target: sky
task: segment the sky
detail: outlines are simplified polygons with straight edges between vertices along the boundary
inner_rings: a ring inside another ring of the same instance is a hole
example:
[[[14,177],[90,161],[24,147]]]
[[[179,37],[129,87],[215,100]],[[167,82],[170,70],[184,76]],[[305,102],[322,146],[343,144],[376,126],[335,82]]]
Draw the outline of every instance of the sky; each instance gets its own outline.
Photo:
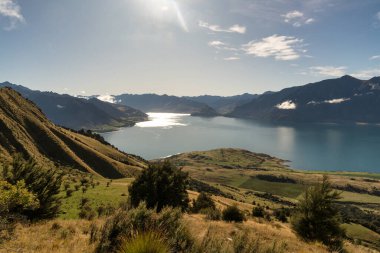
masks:
[[[285,88],[349,74],[361,79],[368,79],[374,76],[380,76],[380,0],[179,0],[0,0],[0,82],[7,81],[34,89],[81,95],[136,93],[152,93],[178,95],[196,95],[207,94],[228,96],[244,93],[261,93],[269,90],[276,91]]]

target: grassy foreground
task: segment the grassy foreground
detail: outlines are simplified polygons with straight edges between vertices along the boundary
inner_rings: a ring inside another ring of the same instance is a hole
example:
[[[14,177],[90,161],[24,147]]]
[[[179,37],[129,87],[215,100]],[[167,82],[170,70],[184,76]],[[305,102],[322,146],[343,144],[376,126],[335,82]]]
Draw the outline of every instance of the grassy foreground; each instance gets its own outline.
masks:
[[[221,221],[208,221],[203,214],[185,214],[183,218],[195,240],[199,243],[210,233],[227,248],[232,247],[235,235],[241,231],[247,231],[249,236],[246,240],[259,243],[266,252],[328,252],[326,247],[317,243],[308,243],[301,240],[292,231],[288,222],[280,222],[274,215],[275,210],[282,208],[292,208],[306,187],[314,184],[322,178],[322,173],[312,172],[294,171],[287,167],[285,161],[269,156],[236,149],[220,149],[216,150],[193,152],[172,156],[170,160],[188,173],[192,179],[200,181],[205,185],[193,187],[188,192],[190,199],[195,199],[201,191],[211,191],[217,207],[222,209],[235,204],[246,213],[247,220],[243,223],[228,223]],[[90,242],[91,232],[94,226],[101,227],[107,218],[106,216],[96,216],[93,220],[79,219],[80,207],[83,198],[87,199],[91,207],[95,210],[102,206],[109,206],[116,208],[128,199],[128,187],[134,178],[129,178],[113,180],[95,177],[93,186],[87,187],[84,192],[80,184],[80,179],[71,180],[68,189],[72,190],[71,196],[67,196],[66,191],[63,186],[61,194],[63,198],[61,215],[57,219],[45,222],[40,222],[29,225],[18,225],[12,240],[5,241],[0,247],[0,252],[94,252],[96,245]],[[343,224],[347,232],[347,238],[344,245],[347,252],[378,252],[380,239],[380,235],[376,231],[376,227],[369,227],[365,219],[366,215],[372,218],[380,213],[380,196],[376,195],[376,190],[380,188],[380,183],[376,178],[376,174],[372,177],[354,173],[330,173],[330,179],[336,189],[342,189],[342,198],[339,203],[347,209],[353,208],[365,218]],[[265,208],[266,218],[251,217],[252,209],[256,206],[261,206]]]

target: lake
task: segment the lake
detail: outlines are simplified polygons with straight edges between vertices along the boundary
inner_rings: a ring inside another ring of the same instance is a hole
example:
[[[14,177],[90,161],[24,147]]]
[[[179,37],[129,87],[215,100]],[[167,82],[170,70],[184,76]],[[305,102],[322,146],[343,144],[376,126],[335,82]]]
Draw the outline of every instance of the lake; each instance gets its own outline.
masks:
[[[150,121],[138,123],[135,127],[122,128],[116,131],[101,134],[109,142],[125,152],[136,154],[148,159],[158,158],[189,151],[200,150],[206,150],[224,147],[241,148],[256,152],[264,153],[291,161],[290,166],[297,169],[314,170],[336,170],[357,171],[380,172],[380,126],[354,125],[299,124],[289,125],[265,124],[249,120],[219,117],[210,118],[194,117],[184,114],[160,113],[148,113]]]

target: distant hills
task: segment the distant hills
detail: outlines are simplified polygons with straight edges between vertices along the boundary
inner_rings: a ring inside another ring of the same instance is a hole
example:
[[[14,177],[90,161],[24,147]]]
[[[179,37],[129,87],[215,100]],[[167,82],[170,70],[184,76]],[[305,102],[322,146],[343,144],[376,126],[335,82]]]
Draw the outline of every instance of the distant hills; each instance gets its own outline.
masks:
[[[56,164],[62,166],[67,166],[111,178],[118,178],[126,176],[133,176],[146,166],[145,161],[139,158],[119,151],[110,145],[101,142],[89,136],[57,126],[47,119],[40,109],[32,102],[24,98],[17,92],[9,88],[0,88],[0,159],[9,161],[12,155],[19,152],[25,159],[33,157],[39,164],[48,165]]]
[[[318,82],[296,87],[287,88],[280,91],[264,94],[252,100],[248,103],[238,106],[226,116],[234,117],[283,122],[317,122],[340,123],[380,123],[380,77],[375,77],[369,80],[360,80],[347,75],[340,78],[325,80]]]
[[[246,93],[245,94],[232,96],[222,97],[224,96],[218,96],[204,95],[202,96],[184,97],[190,100],[205,104],[209,106],[215,110],[218,113],[222,115],[226,114],[234,110],[236,107],[247,103],[260,96]]]
[[[56,124],[70,128],[80,130],[78,129],[108,130],[124,126],[132,126],[137,122],[142,121],[147,119],[147,115],[140,111],[130,107],[121,105],[104,102],[94,98],[88,99],[79,98],[64,94],[59,94],[52,92],[44,92],[32,90],[22,86],[6,82],[0,83],[0,87],[10,87],[35,103],[43,112],[48,118]]]
[[[167,95],[147,94],[138,95],[132,94],[123,94],[121,95],[114,96],[116,103],[132,107],[140,110],[144,112],[157,112],[180,113],[185,113],[200,116],[215,116],[219,114],[214,109],[205,103],[192,100],[188,98],[184,97],[171,96]]]

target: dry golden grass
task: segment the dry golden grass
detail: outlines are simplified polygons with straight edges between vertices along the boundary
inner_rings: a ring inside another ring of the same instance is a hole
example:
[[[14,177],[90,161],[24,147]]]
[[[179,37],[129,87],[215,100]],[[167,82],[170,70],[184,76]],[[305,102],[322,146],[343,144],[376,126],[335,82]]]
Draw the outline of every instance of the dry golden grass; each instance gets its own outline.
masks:
[[[262,245],[269,248],[275,243],[283,249],[283,252],[308,253],[328,253],[329,251],[326,247],[318,243],[307,243],[297,238],[290,228],[289,225],[277,222],[271,222],[260,220],[261,221],[250,219],[242,224],[236,223],[228,223],[221,221],[208,221],[204,219],[203,215],[195,214],[187,215],[184,218],[191,232],[199,242],[206,236],[209,229],[212,232],[213,236],[230,242],[232,236],[240,231],[241,232],[248,232],[250,236],[249,239],[254,240],[258,240],[261,246]],[[345,248],[347,252],[356,253],[361,253],[378,252],[376,251],[362,246],[354,245],[345,241]]]
[[[18,225],[12,240],[6,242],[0,246],[0,253],[50,253],[54,252],[59,253],[88,253],[93,252],[97,244],[90,244],[90,227],[93,222],[99,227],[104,223],[104,219],[100,219],[95,221],[77,220],[56,220],[29,225]],[[212,234],[212,236],[228,243],[232,243],[231,239],[233,235],[244,231],[249,233],[249,240],[253,241],[257,239],[261,246],[265,248],[269,248],[275,243],[284,250],[281,252],[313,253],[325,253],[329,252],[326,247],[318,243],[307,243],[298,239],[287,224],[276,222],[269,222],[262,219],[249,219],[243,223],[228,223],[221,221],[211,221],[205,220],[204,216],[199,214],[185,214],[184,220],[197,242],[201,242],[209,230]],[[373,250],[346,242],[345,245],[346,252],[359,253],[367,253],[378,252]],[[58,224],[58,228],[52,228]]]
[[[96,245],[89,243],[89,237],[90,226],[92,222],[84,220],[56,220],[52,221],[34,224],[29,226],[23,225],[17,225],[13,239],[4,243],[0,248],[0,253],[54,253],[52,252],[61,253],[74,253],[81,252],[85,253],[94,251]],[[61,227],[57,229],[52,228],[53,224],[57,224]],[[102,221],[96,221],[100,225]]]

